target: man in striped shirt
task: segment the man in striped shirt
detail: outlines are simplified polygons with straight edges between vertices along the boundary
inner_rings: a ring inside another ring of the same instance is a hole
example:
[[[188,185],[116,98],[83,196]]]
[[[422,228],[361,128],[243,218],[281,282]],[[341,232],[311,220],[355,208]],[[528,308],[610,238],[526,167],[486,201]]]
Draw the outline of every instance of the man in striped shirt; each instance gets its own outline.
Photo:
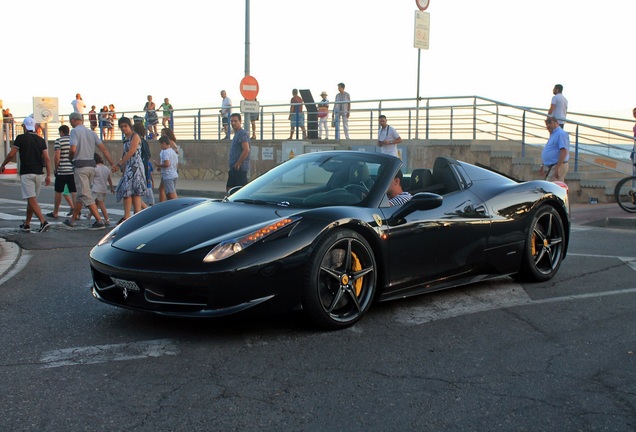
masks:
[[[63,125],[58,128],[60,136],[55,142],[54,147],[54,165],[55,179],[54,188],[55,192],[54,199],[54,210],[45,216],[57,219],[63,193],[66,186],[71,195],[72,200],[66,196],[72,212],[75,200],[76,192],[76,187],[74,179],[74,168],[69,156],[70,144],[70,131],[68,125]]]
[[[411,200],[412,196],[409,192],[403,191],[401,183],[402,182],[403,174],[400,169],[396,174],[394,178],[391,182],[389,186],[386,194],[389,199],[389,206],[397,206],[402,205]]]

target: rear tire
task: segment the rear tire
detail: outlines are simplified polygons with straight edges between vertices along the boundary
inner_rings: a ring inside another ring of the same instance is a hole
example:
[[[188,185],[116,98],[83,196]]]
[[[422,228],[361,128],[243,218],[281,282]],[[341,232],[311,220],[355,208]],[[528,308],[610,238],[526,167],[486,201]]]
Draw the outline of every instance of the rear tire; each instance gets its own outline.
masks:
[[[565,232],[563,223],[560,215],[554,208],[547,206],[540,207],[533,217],[525,244],[524,249],[524,256],[522,260],[521,268],[517,278],[523,280],[538,282],[543,282],[552,278],[558,270],[562,262],[564,251]]]
[[[616,201],[620,208],[629,213],[636,213],[636,177],[628,177],[623,179],[618,182],[615,188],[614,195]]]
[[[337,229],[325,236],[317,245],[311,257],[303,290],[303,309],[312,323],[322,329],[333,330],[349,327],[359,321],[369,309],[375,294],[377,280],[376,261],[372,250],[366,239],[356,232],[348,229]]]

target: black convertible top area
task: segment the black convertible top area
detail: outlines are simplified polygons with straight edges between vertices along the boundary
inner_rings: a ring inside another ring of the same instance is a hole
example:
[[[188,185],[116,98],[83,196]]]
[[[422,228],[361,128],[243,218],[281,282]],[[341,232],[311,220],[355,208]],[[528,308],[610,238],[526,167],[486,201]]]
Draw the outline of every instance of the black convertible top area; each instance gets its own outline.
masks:
[[[403,182],[403,188],[412,194],[423,192],[430,192],[442,195],[450,193],[461,189],[457,176],[452,167],[453,164],[459,164],[453,159],[445,157],[438,157],[434,162],[433,170],[426,168],[416,168],[411,172],[410,179]]]
[[[477,166],[464,163],[448,157],[437,157],[432,170],[428,168],[414,168],[410,175],[403,178],[403,188],[407,191],[414,195],[419,192],[431,192],[441,195],[445,195],[463,189],[468,186],[474,181],[489,180],[494,180],[506,182],[506,179],[512,183],[519,183],[519,181],[496,171],[489,167],[481,165]]]

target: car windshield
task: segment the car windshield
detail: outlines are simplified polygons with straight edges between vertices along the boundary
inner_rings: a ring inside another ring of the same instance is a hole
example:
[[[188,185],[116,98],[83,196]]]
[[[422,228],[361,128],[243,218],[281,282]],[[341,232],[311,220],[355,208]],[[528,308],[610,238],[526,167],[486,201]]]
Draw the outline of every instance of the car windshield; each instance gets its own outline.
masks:
[[[372,192],[377,185],[378,173],[383,172],[384,167],[396,163],[390,159],[360,152],[320,152],[300,156],[282,164],[251,182],[229,197],[227,201],[260,204],[273,204],[288,207],[316,207],[336,205],[357,205],[362,203]]]

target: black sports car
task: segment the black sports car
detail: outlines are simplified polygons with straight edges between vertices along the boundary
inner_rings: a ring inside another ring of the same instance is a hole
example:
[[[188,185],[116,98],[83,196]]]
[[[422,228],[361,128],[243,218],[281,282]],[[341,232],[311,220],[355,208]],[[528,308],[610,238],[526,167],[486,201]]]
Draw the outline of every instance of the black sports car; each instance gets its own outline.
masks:
[[[94,297],[115,306],[175,316],[218,317],[254,308],[290,309],[301,308],[320,328],[335,329],[350,326],[362,318],[374,300],[384,301],[434,291],[503,275],[543,282],[554,276],[566,254],[570,227],[566,186],[543,181],[518,182],[483,168],[441,156],[431,169],[416,169],[402,180],[414,197],[401,206],[390,206],[385,192],[403,164],[399,159],[377,153],[342,151],[307,153],[283,163],[222,200],[187,198],[167,201],[140,212],[108,233],[90,253]]]

